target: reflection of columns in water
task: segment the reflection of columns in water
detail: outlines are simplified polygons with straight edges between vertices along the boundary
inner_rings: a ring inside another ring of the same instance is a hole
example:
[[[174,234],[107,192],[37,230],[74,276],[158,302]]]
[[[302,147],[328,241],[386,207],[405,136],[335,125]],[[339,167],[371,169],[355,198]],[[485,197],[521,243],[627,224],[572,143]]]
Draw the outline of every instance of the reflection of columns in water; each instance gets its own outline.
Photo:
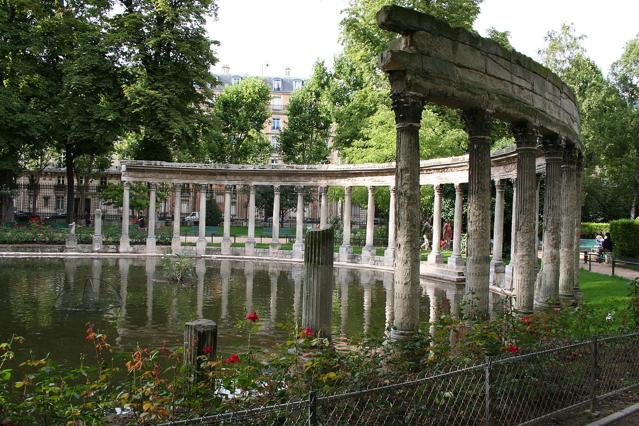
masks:
[[[363,282],[364,292],[363,304],[364,314],[364,326],[363,330],[365,336],[369,334],[371,318],[372,294],[372,284],[369,280],[368,282]]]
[[[435,330],[435,323],[437,319],[437,306],[435,294],[435,288],[427,285],[426,289],[426,293],[428,297],[429,309],[429,324],[430,322],[429,332],[432,336]]]
[[[228,302],[230,282],[231,269],[229,260],[221,260],[220,265],[221,289],[221,319],[224,320],[228,317]]]
[[[157,258],[150,257],[146,259],[145,267],[146,277],[146,289],[147,325],[152,325],[153,319],[153,312],[154,282],[155,271],[157,262]]]
[[[393,284],[393,273],[383,273],[383,284],[385,291],[385,329],[389,330],[392,325],[393,317],[393,291],[394,293]]]
[[[295,324],[299,324],[300,317],[301,311],[301,297],[302,283],[303,267],[299,265],[294,265],[292,271],[292,276],[294,283],[294,318]]]
[[[448,299],[450,308],[450,316],[455,319],[459,318],[459,302],[463,296],[463,287],[460,288],[458,285],[454,284],[454,288],[450,289],[450,288],[446,290],[446,298]]]
[[[244,263],[244,267],[245,281],[246,284],[245,289],[245,302],[246,312],[250,313],[254,311],[253,304],[253,292],[254,270],[254,264],[250,261]]]
[[[203,312],[204,290],[204,282],[206,270],[205,260],[200,258],[196,260],[197,291],[196,292],[197,296],[196,307],[196,314],[198,319],[203,318]]]
[[[93,259],[91,268],[92,272],[91,287],[92,298],[94,302],[99,301],[100,295],[101,276],[102,266],[102,261],[99,259]]]
[[[65,278],[61,297],[58,298],[56,302],[56,306],[61,306],[63,307],[71,305],[73,300],[73,291],[75,284],[75,275],[77,267],[76,261],[72,259],[65,259],[64,264]]]
[[[278,283],[279,271],[273,269],[269,271],[270,283],[270,290],[271,288],[270,297],[270,325],[273,326],[275,325],[277,312],[277,297]]]
[[[130,263],[130,260],[125,258],[118,259],[118,263],[120,279],[120,290],[119,294],[120,302],[120,308],[119,317],[117,323],[118,335],[115,340],[118,345],[121,341],[121,334],[123,334],[119,331],[125,329],[126,319],[126,308],[128,292],[128,279]]]
[[[350,277],[350,271],[346,269],[340,269],[338,272],[338,276],[340,287],[340,333],[342,337],[346,336],[347,327],[348,319],[348,300]]]

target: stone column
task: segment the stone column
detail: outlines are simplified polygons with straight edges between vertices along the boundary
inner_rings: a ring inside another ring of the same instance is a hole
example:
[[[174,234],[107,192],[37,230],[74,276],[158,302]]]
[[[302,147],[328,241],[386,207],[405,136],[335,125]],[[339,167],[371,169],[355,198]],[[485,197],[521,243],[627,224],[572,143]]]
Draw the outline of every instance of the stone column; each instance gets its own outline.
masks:
[[[220,314],[222,320],[224,321],[228,319],[228,306],[230,285],[231,267],[229,259],[224,259],[220,261],[221,295]]]
[[[343,208],[343,241],[339,253],[339,260],[342,262],[347,262],[350,260],[351,250],[351,227],[352,205],[352,187],[347,185],[344,189],[345,194]]]
[[[248,217],[248,234],[247,238],[245,242],[245,255],[250,256],[255,255],[255,225],[256,207],[255,202],[256,190],[255,185],[249,185],[249,194]]]
[[[576,157],[577,153],[575,148],[571,146],[566,146],[563,153],[563,162],[561,167],[562,173],[561,210],[561,231],[560,254],[559,291],[560,298],[570,301],[574,300],[574,275],[575,261],[574,263],[576,221],[575,214],[577,209],[576,178]]]
[[[272,224],[272,240],[270,246],[270,256],[278,256],[280,244],[279,241],[280,215],[280,189],[279,185],[273,185],[274,197],[273,205]]]
[[[196,296],[196,317],[199,319],[203,318],[204,290],[204,282],[206,271],[205,259],[201,258],[196,260],[196,264],[195,269],[197,279]]]
[[[98,252],[102,250],[103,239],[102,232],[102,212],[99,208],[95,210],[94,217],[94,233],[92,241],[93,243],[93,251]]]
[[[557,306],[559,302],[559,258],[561,223],[561,174],[562,148],[558,136],[552,137],[544,137],[542,140],[545,156],[546,167],[544,209],[544,223],[543,246],[542,264],[535,293],[535,307]]]
[[[348,319],[349,303],[349,290],[350,270],[341,267],[338,271],[338,276],[340,287],[340,336],[344,338],[347,334]]]
[[[130,186],[129,182],[123,182],[123,192],[122,215],[122,225],[120,242],[119,249],[119,253],[127,253],[130,251],[129,230],[129,215],[130,211],[129,202],[129,196]]]
[[[512,282],[515,298],[513,306],[516,311],[522,313],[532,312],[534,303],[535,285],[535,273],[536,251],[534,246],[535,242],[535,224],[536,188],[537,184],[536,177],[536,156],[538,136],[538,131],[527,123],[512,127],[517,147],[516,211],[516,227],[515,232],[516,238],[515,259],[512,277]]]
[[[225,185],[224,190],[225,190],[224,197],[224,208],[223,237],[221,245],[221,254],[227,255],[231,254],[231,240],[230,236],[231,222],[231,196],[233,189],[233,185]]]
[[[182,249],[180,236],[181,214],[181,184],[174,184],[174,202],[173,227],[173,232],[171,244],[172,248],[172,253],[177,255],[182,253]]]
[[[362,253],[361,262],[367,264],[373,264],[376,253],[376,250],[374,246],[374,222],[375,214],[374,191],[375,187],[369,185],[368,190],[367,217],[366,230],[365,245],[362,249]]]
[[[577,151],[575,183],[576,197],[575,224],[575,251],[574,256],[575,256],[574,279],[573,283],[574,283],[573,291],[577,303],[581,303],[582,297],[580,286],[579,271],[580,273],[580,253],[581,221],[582,199],[582,191],[581,178],[583,163],[583,155],[579,150]]]
[[[148,254],[152,254],[156,253],[156,239],[155,235],[156,221],[156,199],[157,183],[151,183],[149,193],[148,221],[146,244],[146,251]]]
[[[249,313],[254,312],[253,299],[254,273],[254,262],[245,262],[244,264],[245,286],[245,297],[246,301],[245,302],[246,312]]]
[[[385,290],[385,328],[388,332],[391,328],[393,321],[393,273],[383,273],[383,286]]]
[[[441,204],[442,186],[438,184],[434,186],[434,198],[433,223],[432,250],[428,257],[428,264],[438,264],[443,263],[443,257],[441,254],[440,243],[442,238],[441,233]]]
[[[464,110],[462,115],[469,137],[469,169],[468,192],[468,248],[465,295],[466,303],[465,308],[467,317],[488,318],[489,267],[490,255],[491,177],[490,179],[491,167],[490,149],[491,141],[492,113],[484,110]]]
[[[535,244],[534,248],[535,252],[535,259],[538,259],[539,235],[539,217],[540,195],[541,179],[541,175],[537,176],[535,207]]]
[[[499,179],[495,181],[496,195],[493,237],[493,257],[490,266],[490,270],[491,284],[499,287],[503,287],[504,275],[505,269],[503,261],[503,239],[504,217],[504,185],[503,180]]]
[[[512,206],[511,217],[511,223],[510,256],[510,260],[509,264],[505,266],[505,270],[504,287],[507,289],[513,289],[513,284],[512,279],[515,260],[516,240],[517,209],[516,205],[517,201],[516,190],[516,178],[511,179],[512,183],[512,188],[513,192],[512,201],[511,208]]]
[[[372,298],[372,282],[366,282],[362,284],[364,288],[363,306],[364,316],[364,323],[363,332],[364,336],[368,336],[370,329],[371,316]]]
[[[199,218],[199,233],[198,238],[196,242],[196,255],[201,256],[205,255],[207,243],[205,234],[206,228],[206,201],[207,185],[204,184],[200,186],[200,195]]]
[[[449,267],[456,269],[464,268],[465,262],[461,255],[462,228],[463,216],[463,188],[461,183],[457,183],[455,186],[455,191],[456,195],[455,202],[453,238],[453,251],[451,256],[448,260]]]
[[[395,253],[396,243],[396,223],[395,218],[396,196],[396,189],[393,185],[390,188],[389,217],[388,228],[388,244],[384,254],[385,258],[385,264],[388,266],[394,266]]]
[[[328,209],[327,190],[327,186],[319,186],[320,200],[320,229],[325,229],[328,225]]]
[[[421,237],[420,233],[421,225],[419,204],[420,200],[419,167],[419,131],[424,102],[423,96],[416,93],[392,93],[392,106],[395,114],[397,134],[396,153],[396,170],[395,185],[397,192],[396,215],[397,225],[396,229],[397,237],[394,282],[394,315],[391,339],[397,340],[413,336],[419,326],[419,296],[420,292],[419,269],[419,250]]]
[[[291,272],[292,278],[294,282],[294,298],[293,296],[294,323],[298,325],[301,318],[301,306],[302,284],[302,280],[304,272],[302,265],[294,265]]]
[[[157,258],[153,257],[147,257],[145,262],[146,284],[146,305],[147,327],[151,327],[153,323],[154,295],[154,287],[155,275],[157,263]]]
[[[296,223],[296,239],[293,245],[293,250],[292,257],[295,259],[303,259],[304,244],[303,241],[304,215],[304,187],[300,186],[296,186],[295,189],[297,193]]]

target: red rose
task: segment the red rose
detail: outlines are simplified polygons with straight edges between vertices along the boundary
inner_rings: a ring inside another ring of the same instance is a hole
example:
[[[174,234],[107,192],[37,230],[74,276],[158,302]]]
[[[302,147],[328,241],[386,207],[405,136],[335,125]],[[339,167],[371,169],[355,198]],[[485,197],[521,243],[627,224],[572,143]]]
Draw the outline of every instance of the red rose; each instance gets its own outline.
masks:
[[[258,320],[259,320],[258,316],[256,312],[252,312],[246,315],[246,320],[248,320],[254,322]]]
[[[519,352],[519,347],[511,344],[507,348],[507,352],[511,353],[515,353]]]
[[[236,354],[232,354],[232,355],[224,361],[227,363],[240,363],[241,361],[238,355]]]
[[[205,354],[209,354],[213,352],[212,346],[210,345],[205,345],[202,350],[203,353]]]
[[[313,336],[313,333],[312,329],[307,327],[308,328],[304,328],[302,331],[303,336],[308,337],[309,337]]]
[[[521,320],[525,325],[529,326],[532,322],[532,318],[529,316],[525,316],[521,318]]]

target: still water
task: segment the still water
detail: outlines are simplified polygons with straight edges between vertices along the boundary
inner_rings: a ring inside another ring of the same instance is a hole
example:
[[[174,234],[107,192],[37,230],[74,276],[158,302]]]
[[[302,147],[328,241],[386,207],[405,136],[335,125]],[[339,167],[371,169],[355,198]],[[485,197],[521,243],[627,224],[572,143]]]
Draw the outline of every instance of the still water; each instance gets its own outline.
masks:
[[[87,353],[93,348],[84,341],[86,323],[93,323],[96,331],[106,334],[116,350],[131,351],[139,347],[181,346],[184,323],[199,318],[213,319],[218,323],[218,352],[222,355],[245,351],[247,342],[246,313],[254,311],[259,315],[258,330],[252,337],[252,344],[268,351],[291,336],[302,315],[303,267],[295,264],[221,260],[197,260],[195,276],[184,285],[168,281],[158,258],[136,259],[84,259],[0,259],[0,341],[5,341],[13,334],[25,337],[26,341],[19,350],[33,352],[34,356],[45,356],[48,352],[55,361],[68,364],[77,364],[81,353]],[[392,319],[392,274],[388,272],[336,268],[333,295],[332,334],[336,341],[361,341],[362,337],[382,338]],[[438,312],[455,310],[461,298],[459,287],[446,288],[422,283],[421,318],[427,319]]]

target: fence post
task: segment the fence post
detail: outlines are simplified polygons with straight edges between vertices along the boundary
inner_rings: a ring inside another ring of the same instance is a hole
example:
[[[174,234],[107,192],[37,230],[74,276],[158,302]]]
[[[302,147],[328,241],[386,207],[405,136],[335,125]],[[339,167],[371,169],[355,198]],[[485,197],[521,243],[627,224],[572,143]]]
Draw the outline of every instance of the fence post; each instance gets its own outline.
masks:
[[[491,424],[491,384],[490,386],[491,376],[492,361],[491,357],[487,356],[485,363],[485,406],[485,424],[488,426],[492,425]]]
[[[593,336],[591,343],[591,405],[590,410],[593,415],[599,412],[599,403],[597,397],[598,390],[599,386],[599,378],[598,355],[598,341],[597,336]]]
[[[615,274],[615,260],[613,255],[611,253],[610,258],[611,256],[612,270],[612,276],[616,275]]]
[[[591,271],[592,265],[592,256],[590,255],[588,255],[588,267],[589,269],[587,270]]]
[[[308,425],[311,426],[317,426],[318,422],[317,421],[317,403],[316,392],[312,390],[309,394],[308,418]]]

